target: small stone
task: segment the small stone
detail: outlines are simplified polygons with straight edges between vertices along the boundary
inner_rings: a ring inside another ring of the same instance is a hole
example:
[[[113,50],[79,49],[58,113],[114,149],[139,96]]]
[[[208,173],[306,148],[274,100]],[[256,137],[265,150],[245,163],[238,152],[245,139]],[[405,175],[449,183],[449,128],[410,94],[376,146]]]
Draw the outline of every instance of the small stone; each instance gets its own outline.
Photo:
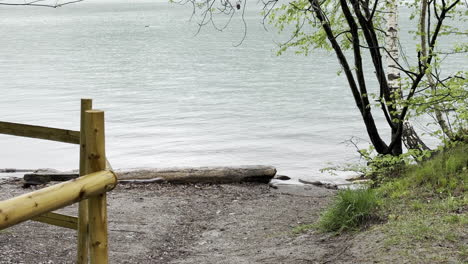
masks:
[[[288,176],[284,175],[277,175],[273,178],[279,180],[289,180],[292,179]]]

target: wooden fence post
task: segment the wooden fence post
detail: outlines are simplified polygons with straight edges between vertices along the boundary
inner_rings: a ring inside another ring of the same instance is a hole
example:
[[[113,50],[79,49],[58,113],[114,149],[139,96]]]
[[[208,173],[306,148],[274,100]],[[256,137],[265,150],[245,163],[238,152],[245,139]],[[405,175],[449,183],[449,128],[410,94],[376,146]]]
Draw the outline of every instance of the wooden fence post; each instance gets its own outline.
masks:
[[[101,194],[88,199],[89,234],[90,258],[92,264],[108,264],[108,245],[107,222],[107,210],[106,193]],[[86,168],[86,175],[93,172],[105,170],[106,166],[105,143],[104,118],[104,112],[97,110],[88,110],[85,115],[86,155],[87,159]]]
[[[78,230],[77,234],[78,238],[77,253],[77,264],[83,264],[88,263],[88,239],[89,235],[88,230],[88,200],[84,200],[79,203],[78,220]],[[86,165],[87,161],[86,154],[86,147],[85,112],[92,109],[92,99],[81,99],[80,122],[80,147],[79,170],[80,177],[86,174]]]

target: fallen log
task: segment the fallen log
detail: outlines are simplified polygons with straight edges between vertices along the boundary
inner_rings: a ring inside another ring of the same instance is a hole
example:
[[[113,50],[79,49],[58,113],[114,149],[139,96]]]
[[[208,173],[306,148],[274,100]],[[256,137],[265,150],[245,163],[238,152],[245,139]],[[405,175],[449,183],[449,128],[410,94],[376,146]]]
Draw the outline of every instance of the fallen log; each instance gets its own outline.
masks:
[[[31,173],[29,174],[24,174],[23,178],[25,183],[24,182],[25,186],[35,185],[46,184],[52,181],[67,181],[73,179],[78,178],[79,175],[75,173],[68,173],[70,174],[64,173]]]
[[[116,173],[119,181],[126,180],[133,180],[154,179],[159,178],[171,183],[226,183],[249,182],[254,182],[267,183],[276,175],[276,169],[271,166],[266,166],[257,165],[253,166],[220,167],[173,168],[151,169],[143,169],[128,171],[117,171]]]
[[[326,183],[318,181],[312,181],[314,182],[307,181],[300,179],[298,179],[299,182],[305,184],[316,185],[314,186],[322,187],[328,189],[332,189],[336,190],[338,189],[338,185],[329,183]]]

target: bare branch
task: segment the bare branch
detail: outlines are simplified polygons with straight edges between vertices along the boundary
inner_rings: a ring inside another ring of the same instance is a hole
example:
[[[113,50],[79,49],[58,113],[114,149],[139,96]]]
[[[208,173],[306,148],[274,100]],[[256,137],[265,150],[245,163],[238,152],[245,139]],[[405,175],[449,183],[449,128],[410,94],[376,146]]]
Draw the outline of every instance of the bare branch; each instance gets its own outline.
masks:
[[[56,2],[55,4],[47,4],[42,2],[46,2],[46,0],[34,0],[32,1],[27,1],[20,3],[4,2],[0,2],[0,5],[9,6],[24,6],[41,7],[58,8],[63,6],[80,2],[85,1],[83,0],[74,0],[61,3]]]

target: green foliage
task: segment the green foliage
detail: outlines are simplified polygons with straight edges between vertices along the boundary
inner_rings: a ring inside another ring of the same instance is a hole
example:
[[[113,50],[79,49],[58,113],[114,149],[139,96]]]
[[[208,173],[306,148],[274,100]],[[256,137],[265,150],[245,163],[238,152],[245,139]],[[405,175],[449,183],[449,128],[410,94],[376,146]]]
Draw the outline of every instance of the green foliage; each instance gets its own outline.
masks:
[[[336,165],[323,168],[319,171],[324,172],[328,172],[334,175],[336,175],[335,171],[352,171],[361,174],[363,178],[370,180],[371,185],[376,186],[391,179],[398,178],[401,176],[410,165],[429,159],[434,151],[411,149],[404,153],[398,156],[377,154],[373,146],[370,146],[366,149],[359,149],[358,152],[365,161],[366,165],[352,163],[348,163],[340,165]]]
[[[461,0],[458,4],[460,8],[451,9],[447,15],[448,23],[443,25],[441,29],[441,35],[462,35],[467,33],[466,27],[464,30],[456,26],[460,25],[464,25],[462,24],[467,21],[468,14],[468,10],[462,6],[465,4]],[[410,17],[411,20],[419,19],[421,12],[421,0],[413,0],[409,1],[401,1],[401,4],[407,7],[412,11]],[[439,10],[442,6],[442,4],[437,2],[432,2]],[[448,6],[454,3],[454,1],[445,1],[446,5]],[[423,33],[416,31],[409,31],[416,34],[415,36]],[[430,4],[427,6],[433,9],[435,6]]]
[[[268,18],[270,23],[274,25],[280,33],[291,32],[291,39],[283,43],[278,51],[278,55],[280,55],[290,48],[298,54],[309,55],[312,50],[317,49],[323,49],[329,51],[333,50],[327,39],[327,37],[322,25],[315,17],[310,6],[310,2],[306,0],[295,0],[274,9],[270,12]],[[345,19],[342,10],[336,0],[326,0],[321,2],[321,8],[327,18],[327,23],[331,24],[334,35],[339,37],[337,38],[342,49],[347,50],[351,48],[352,44],[348,25],[344,23]],[[373,20],[374,25],[379,28],[383,28],[384,19],[383,12],[377,12]],[[377,5],[378,11],[383,11],[385,7],[384,0]],[[385,35],[383,32],[379,32],[378,39],[383,39]],[[360,36],[363,37],[361,31]]]
[[[383,183],[394,186],[397,192],[404,191],[399,189],[405,186],[406,182],[410,181],[415,185],[425,185],[430,189],[437,192],[454,192],[458,187],[459,191],[463,191],[467,189],[467,181],[468,173],[467,169],[468,159],[468,146],[465,133],[460,133],[459,138],[464,140],[446,143],[444,147],[440,147],[432,151],[423,151],[412,149],[399,156],[385,155],[376,154],[373,150],[372,146],[367,149],[363,149],[359,150],[360,154],[367,162],[367,167],[362,167],[362,172],[364,176],[372,181],[373,186],[378,186]],[[396,181],[389,181],[393,179],[400,179]]]
[[[468,105],[467,72],[457,72],[451,73],[441,69],[441,64],[449,55],[468,51],[468,43],[462,39],[468,32],[464,26],[460,27],[467,19],[468,12],[462,1],[429,1],[426,23],[427,32],[421,32],[417,22],[410,32],[418,41],[422,35],[430,38],[435,35],[439,37],[433,44],[431,39],[426,43],[425,54],[410,62],[407,56],[402,57],[407,67],[402,71],[401,86],[401,92],[392,93],[389,98],[383,98],[382,93],[382,88],[371,91],[371,86],[367,85],[368,91],[360,95],[362,99],[369,96],[374,100],[366,107],[378,109],[385,105],[388,109],[392,126],[406,120],[412,116],[426,115],[437,116],[435,124],[441,128],[429,133],[445,142],[456,140],[468,130]],[[347,7],[352,10],[352,1],[346,3],[335,0],[322,0],[318,11],[306,0],[295,0],[267,12],[269,20],[282,34],[290,34],[290,38],[279,46],[278,55],[292,49],[296,53],[308,55],[316,49],[333,51],[323,26],[328,24],[332,34],[331,38],[335,38],[341,50],[346,51],[354,48],[352,44],[353,38],[350,32],[351,27],[347,22],[343,12],[343,7]],[[375,0],[367,2],[367,6],[372,6],[376,8],[368,25],[372,25],[380,46],[385,46],[386,29],[386,17],[391,1],[379,1]],[[373,159],[376,169],[379,173],[381,167],[398,167],[402,164],[409,164],[405,161],[411,156],[416,159],[426,157],[427,153],[411,153],[406,157],[401,157],[402,160],[393,160],[389,157],[377,157]],[[396,2],[412,10],[411,19],[419,20],[422,16],[421,0]],[[360,39],[360,47],[354,53],[365,54],[370,50],[366,45],[363,28],[359,27],[357,31]],[[444,39],[453,43],[452,47],[443,49],[438,43]],[[418,43],[414,48],[402,46],[403,50],[414,49],[421,55],[422,44]],[[435,26],[438,22],[436,18],[443,13],[441,28]],[[355,11],[350,11],[352,19],[358,21]],[[415,81],[415,75],[425,74],[424,78]],[[347,61],[351,62],[352,52],[346,53]],[[325,19],[322,24],[318,18],[316,11]],[[459,37],[460,41],[452,41],[452,36]],[[355,67],[353,71],[366,71]],[[367,75],[366,80],[372,78]],[[408,106],[409,111],[404,110]],[[385,152],[380,149],[381,154]]]
[[[387,181],[392,178],[397,178],[401,176],[409,165],[431,158],[432,152],[428,150],[423,151],[415,149],[411,149],[404,153],[398,156],[377,154],[374,150],[373,146],[369,146],[369,149],[360,149],[359,152],[367,163],[367,166],[363,168],[362,172],[365,177],[372,180],[374,185],[378,185],[383,182]]]
[[[278,55],[280,55],[290,48],[295,48],[297,54],[303,54],[308,55],[311,49],[324,49],[330,51],[331,47],[327,41],[326,35],[319,23],[316,22],[310,12],[303,12],[309,4],[309,2],[305,0],[296,0],[275,9],[270,12],[269,17],[268,16],[270,23],[276,27],[281,34],[286,30],[291,32],[291,39],[281,45],[278,51]],[[338,10],[337,6],[333,8],[336,12]],[[333,22],[336,18],[336,17],[330,18]],[[325,2],[331,2],[330,0]]]
[[[460,72],[455,73],[444,82],[438,82],[433,85],[432,89],[424,89],[409,101],[404,103],[409,104],[414,112],[414,115],[419,116],[426,114],[434,116],[436,111],[440,111],[451,120],[450,126],[452,131],[456,134],[466,132],[468,125],[468,72]],[[435,130],[432,135],[444,140],[446,136],[439,130]],[[425,81],[420,85],[428,87],[431,85],[426,81]]]
[[[282,44],[278,53],[281,54],[287,50],[292,49],[299,53],[308,55],[311,49],[321,49],[330,50],[332,49],[327,40],[327,38],[321,24],[316,18],[312,11],[309,0],[294,0],[275,8],[269,12],[263,12],[263,16],[268,14],[269,23],[273,25],[278,29],[279,33],[290,33],[291,39]],[[320,3],[323,14],[327,19],[327,23],[331,25],[335,36],[339,39],[340,46],[345,50],[350,49],[352,45],[348,27],[338,0],[325,0]],[[467,21],[468,13],[467,9],[463,7],[463,2],[456,4],[461,8],[454,8],[449,11],[447,15],[447,22],[442,25],[440,36],[453,35],[465,36],[468,32],[466,28],[460,28],[454,25],[461,25]],[[384,29],[386,21],[385,17],[387,8],[389,7],[389,1],[370,1],[369,5],[376,5],[376,11],[372,20],[373,25],[377,28]],[[403,5],[412,10],[410,19],[417,19],[421,16],[420,0],[403,1],[399,5]],[[452,49],[444,51],[444,54],[456,52],[462,52],[468,48],[467,43],[456,43]],[[417,29],[408,31],[413,34],[415,38],[425,33],[420,33]],[[385,39],[385,33],[381,30],[377,31],[379,40]],[[443,7],[437,3],[436,7],[440,10]],[[454,1],[447,1],[447,6],[451,5]],[[362,31],[360,35],[363,40]]]
[[[328,232],[340,232],[359,229],[358,228],[363,226],[370,220],[375,219],[377,210],[380,202],[374,190],[372,189],[357,189],[355,190],[349,189],[339,191],[335,200],[329,209],[322,214],[317,226],[320,230]]]

